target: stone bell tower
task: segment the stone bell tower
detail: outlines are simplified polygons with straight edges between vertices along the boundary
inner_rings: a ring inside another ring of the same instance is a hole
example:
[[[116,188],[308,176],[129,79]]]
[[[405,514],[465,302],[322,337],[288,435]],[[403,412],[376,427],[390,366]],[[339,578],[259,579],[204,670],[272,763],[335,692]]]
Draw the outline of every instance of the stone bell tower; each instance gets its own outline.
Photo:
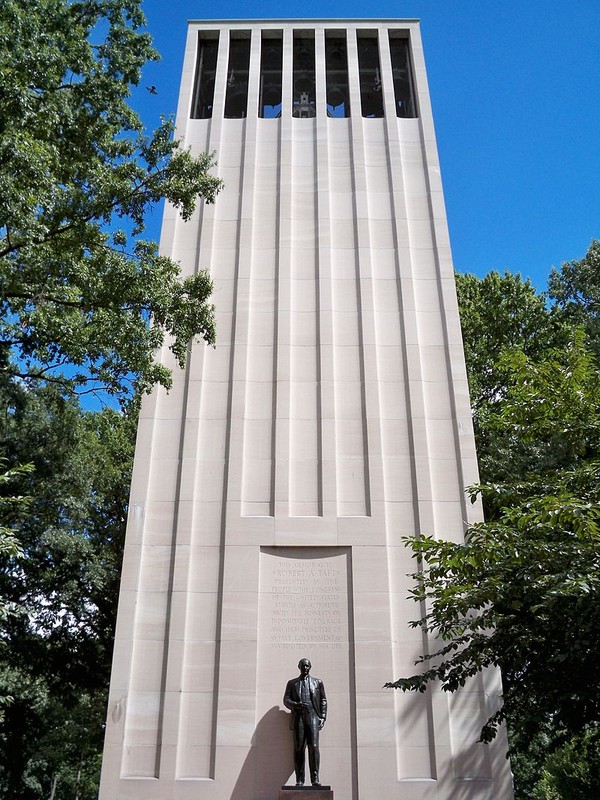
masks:
[[[225,188],[214,206],[203,207],[185,224],[170,207],[165,210],[161,247],[189,273],[207,268],[214,279],[218,329],[217,349],[194,343],[186,370],[175,370],[173,391],[158,390],[144,402],[139,428],[112,677],[101,800],[275,800],[282,784],[294,783],[292,741],[282,694],[301,657],[308,657],[327,690],[328,720],[321,734],[321,781],[332,786],[336,800],[505,800],[513,796],[503,740],[486,747],[475,742],[499,692],[498,676],[488,674],[455,696],[434,690],[416,697],[382,689],[383,683],[409,673],[428,642],[406,624],[422,612],[407,596],[413,563],[401,537],[424,532],[461,540],[466,523],[479,518],[480,509],[466,502],[464,488],[478,478],[445,211],[418,21],[411,20],[245,20],[189,23],[176,132],[194,152],[215,150]]]

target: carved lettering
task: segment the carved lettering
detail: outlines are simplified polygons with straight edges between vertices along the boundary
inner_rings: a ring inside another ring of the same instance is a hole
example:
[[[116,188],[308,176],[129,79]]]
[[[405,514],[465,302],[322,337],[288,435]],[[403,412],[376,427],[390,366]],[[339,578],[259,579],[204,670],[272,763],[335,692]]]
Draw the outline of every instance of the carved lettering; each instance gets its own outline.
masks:
[[[312,643],[327,649],[340,649],[347,639],[346,622],[346,574],[336,567],[337,559],[298,560],[294,559],[272,559],[265,589],[271,592],[269,630],[264,632],[269,643],[273,649],[304,649]]]

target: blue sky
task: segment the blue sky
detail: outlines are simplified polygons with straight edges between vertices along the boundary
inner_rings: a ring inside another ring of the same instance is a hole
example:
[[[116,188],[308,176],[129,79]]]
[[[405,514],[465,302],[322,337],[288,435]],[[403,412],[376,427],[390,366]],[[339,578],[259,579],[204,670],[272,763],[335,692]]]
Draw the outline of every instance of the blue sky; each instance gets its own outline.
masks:
[[[144,0],[143,5],[161,62],[147,68],[143,85],[155,85],[159,94],[137,91],[133,102],[149,129],[155,125],[159,115],[175,113],[187,19],[308,18],[363,18],[367,17],[420,18],[455,265],[457,269],[483,275],[492,269],[522,273],[543,289],[551,266],[583,256],[592,238],[600,238],[600,46],[600,3],[596,0],[521,0],[419,0],[371,5],[355,2],[255,2],[251,5],[235,0],[201,3],[194,0]],[[158,237],[158,214],[148,232]]]

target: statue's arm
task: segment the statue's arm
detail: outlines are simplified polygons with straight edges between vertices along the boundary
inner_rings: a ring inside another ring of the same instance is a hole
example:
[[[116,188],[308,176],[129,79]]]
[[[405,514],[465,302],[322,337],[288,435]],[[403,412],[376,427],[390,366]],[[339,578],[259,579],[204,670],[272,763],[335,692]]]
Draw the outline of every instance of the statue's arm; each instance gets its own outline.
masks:
[[[320,698],[321,702],[320,716],[324,721],[327,715],[327,700],[325,691],[324,686],[322,681],[320,681]]]
[[[297,702],[292,699],[293,685],[293,681],[288,681],[285,692],[283,700],[284,704],[288,709],[293,710],[302,704]]]

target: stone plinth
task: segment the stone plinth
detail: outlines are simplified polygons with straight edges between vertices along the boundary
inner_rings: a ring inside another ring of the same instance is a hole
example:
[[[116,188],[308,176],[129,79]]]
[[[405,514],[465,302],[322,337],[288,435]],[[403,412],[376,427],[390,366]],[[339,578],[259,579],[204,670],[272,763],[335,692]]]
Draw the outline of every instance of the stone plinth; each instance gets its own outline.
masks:
[[[333,800],[334,796],[330,786],[306,786],[302,787],[290,786],[285,786],[281,788],[279,795],[279,800]]]

